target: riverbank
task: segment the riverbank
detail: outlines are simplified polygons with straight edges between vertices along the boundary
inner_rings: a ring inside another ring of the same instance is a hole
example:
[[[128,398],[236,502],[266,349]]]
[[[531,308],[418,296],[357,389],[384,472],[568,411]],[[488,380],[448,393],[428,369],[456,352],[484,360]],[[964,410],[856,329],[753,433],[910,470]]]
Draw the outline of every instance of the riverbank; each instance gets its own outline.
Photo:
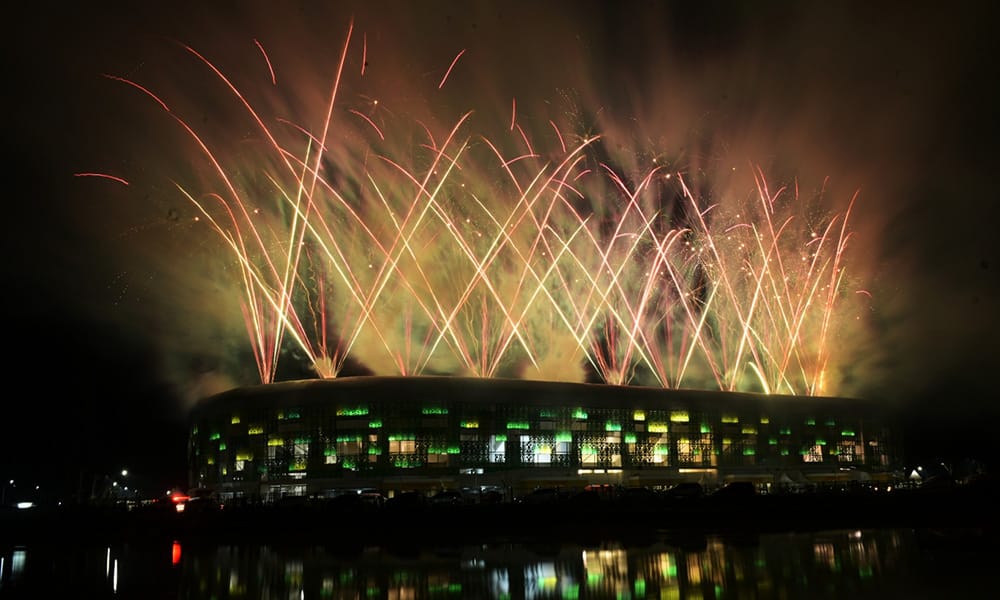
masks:
[[[286,542],[356,545],[385,544],[407,539],[460,544],[549,539],[571,542],[642,538],[655,532],[672,531],[681,534],[751,534],[838,529],[905,528],[982,531],[984,535],[998,536],[1000,491],[995,484],[934,489],[914,489],[889,492],[842,492],[736,497],[664,498],[659,496],[606,498],[582,494],[535,503],[468,504],[308,502],[236,507],[207,504],[178,513],[172,505],[160,504],[128,510],[112,507],[83,506],[41,507],[25,510],[7,510],[0,517],[0,543],[19,544],[46,541],[65,543],[81,540],[111,543],[147,539],[168,539],[196,543]]]

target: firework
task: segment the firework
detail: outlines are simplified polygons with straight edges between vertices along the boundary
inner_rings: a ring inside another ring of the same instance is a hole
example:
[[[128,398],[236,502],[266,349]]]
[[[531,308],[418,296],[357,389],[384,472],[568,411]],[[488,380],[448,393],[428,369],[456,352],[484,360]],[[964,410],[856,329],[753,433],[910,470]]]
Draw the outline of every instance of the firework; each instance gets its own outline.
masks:
[[[846,301],[846,256],[850,210],[829,215],[818,209],[823,197],[803,199],[795,188],[772,190],[764,173],[755,168],[746,195],[738,199],[716,193],[701,175],[655,165],[629,174],[611,160],[601,134],[582,130],[573,111],[535,120],[512,98],[503,119],[447,106],[416,116],[401,99],[365,95],[369,44],[351,28],[339,50],[321,110],[288,117],[287,105],[253,100],[282,90],[283,72],[256,38],[254,59],[267,64],[257,82],[239,83],[194,47],[181,46],[243,118],[241,134],[229,139],[201,131],[183,109],[138,80],[108,75],[136,91],[185,135],[205,167],[198,181],[175,185],[235,264],[248,337],[262,383],[274,381],[282,348],[296,347],[319,377],[336,377],[350,356],[377,374],[439,374],[581,380],[593,375],[608,383],[822,394],[831,359],[830,344]],[[428,92],[456,85],[455,73],[473,60],[458,48]],[[361,55],[360,69],[348,70],[353,54]],[[314,96],[317,91],[294,88],[292,93]]]

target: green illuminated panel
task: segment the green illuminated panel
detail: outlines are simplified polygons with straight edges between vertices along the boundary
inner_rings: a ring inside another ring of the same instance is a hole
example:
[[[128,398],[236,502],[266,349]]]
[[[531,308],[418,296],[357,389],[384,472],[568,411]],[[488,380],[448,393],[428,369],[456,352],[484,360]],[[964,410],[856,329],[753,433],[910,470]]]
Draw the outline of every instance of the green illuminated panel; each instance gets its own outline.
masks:
[[[369,422],[369,428],[375,429],[383,427],[382,426],[382,421],[380,420],[373,420]]]
[[[704,434],[711,433],[711,429],[710,425],[704,423],[700,425],[700,433]]]
[[[744,456],[751,456],[755,455],[755,448],[751,448],[747,447],[749,448],[744,448],[743,453]]]
[[[337,410],[336,415],[339,416],[351,417],[354,416],[363,416],[368,415],[369,411],[367,407],[361,406],[356,407],[348,408],[342,408]]]
[[[425,407],[421,410],[423,415],[448,415],[448,409],[441,407]]]
[[[562,431],[564,432],[558,432],[555,437],[556,442],[572,442],[572,434],[569,432]]]
[[[460,425],[463,428],[472,429],[476,429],[479,427],[479,423],[476,421],[462,421]]]
[[[217,433],[212,433],[209,438],[210,442],[211,441],[219,440],[221,436],[220,433],[216,432]]]
[[[635,434],[633,433],[627,433],[629,434],[625,434],[625,443],[632,444],[636,443],[637,442],[637,438]]]
[[[842,432],[841,430],[841,435],[847,437],[854,437],[856,433],[852,430],[843,430]]]
[[[512,429],[525,430],[529,429],[529,423],[525,421],[512,421],[507,423],[507,429]]]
[[[622,427],[620,423],[613,422],[608,420],[605,424],[605,431],[614,432],[621,431]]]
[[[588,417],[588,413],[582,409],[576,409],[571,416],[575,419],[586,420]]]

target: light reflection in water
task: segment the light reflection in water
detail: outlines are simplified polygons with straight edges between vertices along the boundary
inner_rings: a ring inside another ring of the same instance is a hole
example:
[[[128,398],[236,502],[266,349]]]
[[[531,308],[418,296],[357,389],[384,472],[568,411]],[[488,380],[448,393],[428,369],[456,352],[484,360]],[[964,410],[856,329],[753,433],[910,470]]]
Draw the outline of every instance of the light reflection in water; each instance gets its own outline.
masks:
[[[463,548],[434,548],[400,554],[383,547],[344,552],[341,548],[255,545],[219,546],[174,541],[148,549],[125,546],[91,548],[60,554],[49,548],[0,548],[0,589],[16,588],[29,593],[44,591],[49,580],[70,581],[79,596],[96,597],[109,592],[124,596],[160,597],[338,598],[387,598],[391,600],[415,600],[425,598],[481,598],[486,599],[669,598],[802,597],[817,590],[834,597],[928,592],[937,585],[939,593],[957,592],[989,581],[991,559],[972,559],[983,555],[970,551],[947,572],[941,557],[955,555],[929,552],[918,533],[911,530],[878,530],[764,535],[747,539],[712,537],[681,543],[667,536],[655,543],[634,547],[611,543],[595,546],[547,545],[543,548],[517,544],[480,545]]]

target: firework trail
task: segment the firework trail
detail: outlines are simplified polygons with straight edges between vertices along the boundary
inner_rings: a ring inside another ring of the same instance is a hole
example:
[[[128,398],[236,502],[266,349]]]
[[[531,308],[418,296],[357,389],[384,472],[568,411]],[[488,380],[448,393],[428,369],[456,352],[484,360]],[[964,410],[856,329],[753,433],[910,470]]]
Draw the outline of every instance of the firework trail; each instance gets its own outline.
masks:
[[[243,119],[241,135],[222,139],[200,132],[196,118],[139,80],[108,75],[136,92],[184,134],[205,166],[202,182],[179,181],[175,187],[213,232],[236,267],[245,324],[261,382],[273,382],[285,347],[295,347],[319,377],[336,377],[351,357],[376,374],[452,374],[582,381],[591,374],[608,383],[810,394],[824,393],[832,336],[848,304],[846,258],[850,211],[826,215],[818,208],[823,199],[800,198],[797,190],[773,189],[758,168],[746,197],[705,200],[706,178],[654,164],[638,173],[625,173],[610,156],[602,135],[581,127],[573,110],[536,121],[512,96],[503,116],[482,115],[472,106],[411,115],[402,101],[368,95],[363,82],[378,73],[368,62],[375,49],[369,36],[348,26],[320,110],[301,114],[267,110],[267,90],[281,90],[282,63],[255,37],[256,60],[266,62],[266,79],[238,81],[193,47],[180,46],[214,80],[219,94],[232,101]],[[475,68],[461,48],[427,87],[428,97],[445,87],[460,87],[455,68]]]

